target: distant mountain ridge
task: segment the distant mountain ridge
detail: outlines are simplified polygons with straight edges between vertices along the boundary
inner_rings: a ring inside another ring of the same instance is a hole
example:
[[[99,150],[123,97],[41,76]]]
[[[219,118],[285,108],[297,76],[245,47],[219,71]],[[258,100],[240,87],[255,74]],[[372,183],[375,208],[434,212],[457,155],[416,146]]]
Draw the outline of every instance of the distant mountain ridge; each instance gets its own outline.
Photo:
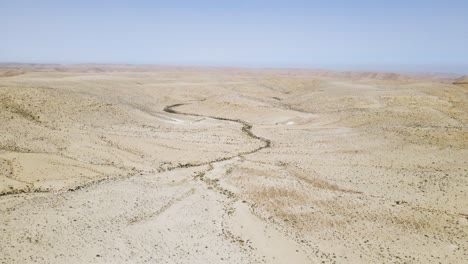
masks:
[[[0,63],[0,77],[8,77],[23,74],[29,72],[64,72],[87,73],[127,72],[148,72],[166,70],[171,69],[180,72],[190,72],[197,69],[208,69],[214,72],[223,71],[236,74],[271,74],[296,76],[306,76],[324,78],[337,78],[349,80],[360,80],[364,79],[388,81],[434,80],[446,83],[455,83],[460,79],[454,80],[454,74],[411,73],[375,71],[343,71],[327,69],[275,68],[255,68],[235,67],[219,66],[221,67],[199,66],[175,66],[153,65],[131,64],[46,64],[24,63]],[[464,76],[464,81],[468,77]]]

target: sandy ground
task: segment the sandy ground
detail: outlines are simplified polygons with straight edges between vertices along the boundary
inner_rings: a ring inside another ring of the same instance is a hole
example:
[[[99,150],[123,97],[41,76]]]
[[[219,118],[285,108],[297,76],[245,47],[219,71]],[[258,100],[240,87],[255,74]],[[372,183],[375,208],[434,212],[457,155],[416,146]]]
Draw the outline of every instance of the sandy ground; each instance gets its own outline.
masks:
[[[466,263],[468,256],[468,91],[466,79],[450,80],[427,75],[413,75],[295,70],[251,70],[235,68],[212,68],[80,65],[74,66],[2,65],[0,73],[0,263]]]

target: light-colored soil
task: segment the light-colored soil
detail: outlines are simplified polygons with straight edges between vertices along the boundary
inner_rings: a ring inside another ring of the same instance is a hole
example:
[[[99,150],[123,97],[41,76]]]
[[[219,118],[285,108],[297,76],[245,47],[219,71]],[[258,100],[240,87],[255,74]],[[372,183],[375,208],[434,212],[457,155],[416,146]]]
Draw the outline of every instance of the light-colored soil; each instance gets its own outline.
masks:
[[[468,89],[462,79],[452,80],[426,75],[414,75],[275,69],[212,68],[103,65],[50,66],[40,65],[2,65],[0,73],[0,263],[416,263],[465,263],[468,258]]]

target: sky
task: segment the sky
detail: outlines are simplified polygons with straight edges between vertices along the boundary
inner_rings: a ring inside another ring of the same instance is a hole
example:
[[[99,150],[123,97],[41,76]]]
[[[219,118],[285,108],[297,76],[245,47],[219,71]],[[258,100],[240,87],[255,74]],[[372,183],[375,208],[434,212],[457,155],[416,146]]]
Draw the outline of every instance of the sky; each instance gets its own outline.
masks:
[[[340,69],[359,68],[392,69],[449,72],[468,72],[468,0],[337,0],[309,1],[289,0],[280,1],[246,0],[170,0],[164,1],[126,0],[79,0],[40,0],[0,0],[0,62],[57,63],[121,63],[140,64],[274,67],[333,68]]]

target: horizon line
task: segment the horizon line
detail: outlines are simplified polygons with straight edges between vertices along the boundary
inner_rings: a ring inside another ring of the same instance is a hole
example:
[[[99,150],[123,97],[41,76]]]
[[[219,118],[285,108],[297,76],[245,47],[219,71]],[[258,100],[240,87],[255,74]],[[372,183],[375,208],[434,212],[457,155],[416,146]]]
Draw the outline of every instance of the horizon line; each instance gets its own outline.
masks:
[[[362,63],[352,64],[348,63],[334,64],[319,64],[315,66],[311,65],[283,65],[285,66],[273,65],[268,66],[266,65],[244,64],[240,65],[218,64],[208,64],[202,63],[198,64],[184,63],[140,63],[118,62],[26,62],[0,61],[0,66],[15,65],[40,66],[88,66],[92,65],[111,66],[142,66],[165,67],[189,67],[212,68],[228,68],[251,69],[264,69],[303,70],[318,70],[342,72],[368,72],[385,73],[408,74],[413,74],[448,75],[458,75],[463,76],[468,75],[468,64],[423,64],[419,63],[411,64],[386,63],[382,64]],[[418,65],[420,67],[433,67],[437,66],[448,67],[459,67],[464,69],[462,70],[441,70],[417,69]],[[409,67],[412,69],[385,69],[381,67]],[[345,67],[359,67],[353,69]]]

